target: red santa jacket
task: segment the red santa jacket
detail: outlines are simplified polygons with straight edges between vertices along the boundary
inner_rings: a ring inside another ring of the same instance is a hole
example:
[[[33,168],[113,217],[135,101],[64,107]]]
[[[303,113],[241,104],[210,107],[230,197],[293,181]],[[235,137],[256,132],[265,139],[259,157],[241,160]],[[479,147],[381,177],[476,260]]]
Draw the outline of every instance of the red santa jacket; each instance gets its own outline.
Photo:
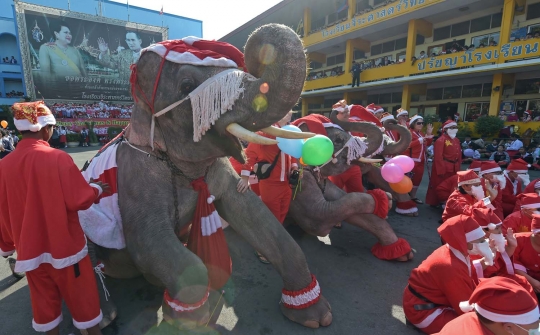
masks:
[[[470,260],[456,250],[451,248],[447,245],[443,245],[437,249],[422,262],[418,267],[412,270],[408,283],[416,292],[433,303],[439,305],[453,308],[458,315],[464,314],[459,307],[459,303],[468,299],[476,286],[474,278],[476,277],[474,269],[470,264]],[[437,309],[424,310],[418,311],[414,309],[414,305],[423,305],[427,303],[411,293],[408,287],[404,290],[403,303],[404,312],[408,320],[413,324],[418,325],[433,313],[437,311]],[[424,325],[424,328],[430,325]]]
[[[425,135],[421,132],[417,132],[411,129],[410,131],[412,136],[411,142],[409,146],[403,154],[408,156],[412,158],[414,162],[419,162],[421,163],[425,161],[426,150],[428,146],[432,145],[433,138],[425,138]]]
[[[517,184],[514,192],[514,185],[513,183],[505,173],[506,183],[505,187],[502,191],[502,202],[507,205],[512,205],[512,207],[514,207],[516,202],[516,196],[522,193],[522,184],[520,180],[516,179],[517,180]]]
[[[453,217],[463,214],[468,216],[472,215],[472,210],[475,208],[485,208],[483,201],[479,201],[475,199],[472,195],[466,194],[462,194],[457,188],[450,196],[447,201],[442,217],[443,222]]]
[[[437,186],[436,191],[437,197],[439,201],[439,202],[443,202],[447,201],[451,194],[456,190],[458,182],[458,175],[456,174],[446,179],[441,183]]]
[[[540,178],[538,178],[529,183],[525,188],[522,193],[535,193],[535,184],[540,181]]]
[[[446,324],[440,332],[433,334],[434,335],[454,335],[458,334],[477,335],[495,335],[493,332],[481,324],[475,312],[469,312],[471,313],[466,313],[451,321]]]
[[[64,268],[78,262],[87,255],[86,240],[78,218],[78,211],[88,209],[100,194],[99,190],[89,185],[85,180],[69,155],[62,151],[51,148],[47,142],[31,139],[25,139],[19,142],[17,150],[0,161],[0,248],[5,251],[16,248],[18,256],[16,267],[17,272],[34,270],[42,263],[49,263],[57,269]]]
[[[522,271],[526,273],[530,276],[537,280],[540,280],[540,258],[539,254],[533,247],[530,238],[532,234],[531,232],[516,234],[516,239],[518,244],[516,249],[513,255],[513,260],[515,269]]]
[[[520,211],[516,211],[509,215],[503,220],[502,229],[504,235],[506,235],[508,228],[512,228],[514,233],[522,233],[531,231],[532,219],[525,215]]]
[[[438,138],[434,145],[434,157],[433,162],[434,170],[439,175],[443,175],[447,173],[455,173],[459,171],[461,167],[462,155],[460,142],[458,138],[451,139],[448,135],[444,134]]]
[[[247,162],[243,166],[242,171],[251,171],[255,163],[261,161],[265,161],[272,163],[277,155],[279,154],[279,156],[275,166],[272,171],[269,178],[258,181],[261,182],[288,182],[289,175],[293,166],[298,166],[296,159],[280,151],[277,145],[263,145],[250,143],[245,150],[245,153],[247,157]],[[263,133],[259,133],[260,135],[274,139],[276,138]]]

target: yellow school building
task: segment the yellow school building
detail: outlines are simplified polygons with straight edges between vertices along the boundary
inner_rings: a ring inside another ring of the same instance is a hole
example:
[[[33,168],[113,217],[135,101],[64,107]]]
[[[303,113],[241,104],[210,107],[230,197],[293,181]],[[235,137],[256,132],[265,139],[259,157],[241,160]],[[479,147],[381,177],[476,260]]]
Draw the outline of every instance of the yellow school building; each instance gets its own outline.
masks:
[[[285,0],[220,39],[232,44],[242,50],[249,34],[259,26],[268,23],[282,23],[292,28],[302,37],[308,58],[308,72],[299,108],[303,115],[314,113],[329,114],[333,104],[342,98],[349,103],[365,105],[375,103],[391,113],[401,107],[409,111],[409,115],[419,114],[443,121],[457,113],[463,121],[472,122],[481,115],[510,116],[513,111],[521,118],[526,110],[540,121],[540,0]],[[360,86],[351,87],[352,80],[351,69],[353,60],[362,65]],[[540,126],[540,122],[511,122],[524,130],[530,127],[534,130]]]

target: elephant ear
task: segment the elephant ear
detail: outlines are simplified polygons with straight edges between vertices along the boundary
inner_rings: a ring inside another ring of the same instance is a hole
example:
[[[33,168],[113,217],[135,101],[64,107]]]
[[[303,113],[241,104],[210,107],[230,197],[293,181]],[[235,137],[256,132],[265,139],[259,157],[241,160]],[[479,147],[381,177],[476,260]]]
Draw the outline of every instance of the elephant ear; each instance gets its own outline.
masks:
[[[338,125],[346,131],[362,133],[367,139],[367,148],[363,155],[367,157],[372,154],[379,149],[383,141],[383,134],[380,128],[372,123],[360,121],[361,122],[356,122],[342,121],[337,118],[337,111],[333,110],[330,116],[330,119],[333,123]]]

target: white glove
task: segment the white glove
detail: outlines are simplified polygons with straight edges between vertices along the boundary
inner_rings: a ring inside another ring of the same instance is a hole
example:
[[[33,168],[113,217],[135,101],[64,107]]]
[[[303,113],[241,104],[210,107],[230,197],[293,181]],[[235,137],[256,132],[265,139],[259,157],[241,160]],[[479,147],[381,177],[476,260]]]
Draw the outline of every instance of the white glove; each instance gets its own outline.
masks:
[[[419,137],[418,140],[420,143],[423,143],[424,139],[423,137]]]

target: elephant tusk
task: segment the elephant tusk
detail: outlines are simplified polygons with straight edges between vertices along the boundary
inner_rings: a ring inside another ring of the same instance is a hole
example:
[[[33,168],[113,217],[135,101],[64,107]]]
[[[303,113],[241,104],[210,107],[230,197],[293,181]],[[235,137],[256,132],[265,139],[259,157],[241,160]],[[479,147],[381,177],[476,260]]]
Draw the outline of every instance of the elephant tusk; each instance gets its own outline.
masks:
[[[358,158],[357,161],[364,163],[378,163],[382,161],[382,159],[373,159],[361,157],[362,158]]]
[[[276,127],[271,126],[260,130],[263,132],[270,135],[277,137],[289,139],[306,139],[315,136],[315,134],[310,132],[296,132],[278,128]]]
[[[266,145],[273,145],[278,143],[277,141],[269,138],[264,137],[248,130],[236,123],[231,123],[225,128],[229,133],[235,136],[248,142],[257,144]]]

